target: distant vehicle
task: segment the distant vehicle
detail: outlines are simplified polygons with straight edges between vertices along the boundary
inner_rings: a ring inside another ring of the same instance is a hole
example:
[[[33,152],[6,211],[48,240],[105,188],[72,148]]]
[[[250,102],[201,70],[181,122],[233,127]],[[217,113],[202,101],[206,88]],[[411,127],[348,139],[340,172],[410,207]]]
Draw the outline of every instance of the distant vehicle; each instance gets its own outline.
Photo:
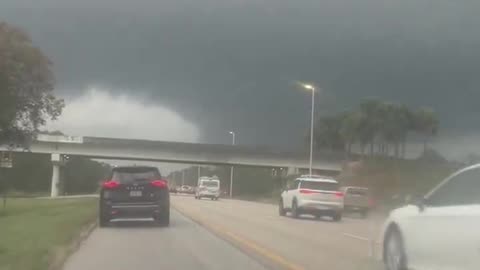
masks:
[[[367,216],[371,206],[372,202],[369,192],[368,188],[351,186],[341,187],[340,191],[342,191],[344,195],[344,212],[356,212],[360,213],[363,217]]]
[[[325,178],[325,176],[317,175],[302,175],[299,177],[304,178]]]
[[[392,211],[384,224],[383,237],[383,259],[388,270],[417,269],[415,270],[436,269],[474,270],[480,269],[480,164],[478,164],[459,171],[444,180],[424,196],[412,203]]]
[[[171,193],[175,193],[176,194],[178,190],[178,188],[176,187],[172,187],[172,185],[169,189],[170,194]]]
[[[99,223],[100,227],[107,226],[112,219],[128,217],[140,218],[147,217],[151,217],[161,225],[168,226],[170,218],[170,199],[167,181],[162,179],[160,173],[156,167],[149,167],[128,166],[124,167],[114,167],[108,180],[103,183],[100,191],[99,210]]]
[[[195,193],[195,197],[196,199],[200,199],[203,197],[210,198],[213,200],[217,200],[220,196],[220,180],[218,179],[207,177],[202,177],[198,179],[198,182]]]
[[[193,194],[194,192],[194,188],[188,185],[182,185],[178,190],[179,193]]]
[[[339,183],[333,179],[324,177],[325,178],[299,177],[287,189],[282,192],[279,202],[279,215],[284,216],[287,211],[291,212],[292,217],[295,218],[302,214],[314,214],[317,218],[323,216],[330,216],[336,221],[340,221],[342,217],[343,205],[343,194],[339,189]]]

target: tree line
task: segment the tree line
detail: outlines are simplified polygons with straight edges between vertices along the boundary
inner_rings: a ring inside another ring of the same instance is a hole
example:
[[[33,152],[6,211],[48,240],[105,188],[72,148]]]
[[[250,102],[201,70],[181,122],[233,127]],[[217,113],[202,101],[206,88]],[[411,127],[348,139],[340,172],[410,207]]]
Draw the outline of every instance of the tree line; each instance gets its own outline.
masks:
[[[375,155],[401,157],[405,157],[406,146],[409,135],[413,133],[419,135],[423,138],[423,148],[425,153],[429,140],[438,133],[439,123],[436,113],[431,108],[421,108],[416,110],[412,110],[405,105],[386,102],[374,99],[362,101],[356,109],[329,116],[320,117],[314,128],[314,144],[317,149],[326,149],[338,151],[344,151],[348,154],[356,153],[363,155]]]

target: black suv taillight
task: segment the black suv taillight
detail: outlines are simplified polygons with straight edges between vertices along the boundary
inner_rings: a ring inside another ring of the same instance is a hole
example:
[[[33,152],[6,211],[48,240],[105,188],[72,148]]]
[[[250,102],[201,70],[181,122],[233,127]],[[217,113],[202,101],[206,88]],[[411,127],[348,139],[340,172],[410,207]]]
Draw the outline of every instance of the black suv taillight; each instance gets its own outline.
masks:
[[[167,181],[163,180],[155,180],[150,183],[153,187],[160,188],[167,188],[168,186]]]
[[[110,180],[111,181],[107,181],[102,184],[102,187],[105,189],[115,189],[119,187],[120,185],[120,183],[116,181]]]

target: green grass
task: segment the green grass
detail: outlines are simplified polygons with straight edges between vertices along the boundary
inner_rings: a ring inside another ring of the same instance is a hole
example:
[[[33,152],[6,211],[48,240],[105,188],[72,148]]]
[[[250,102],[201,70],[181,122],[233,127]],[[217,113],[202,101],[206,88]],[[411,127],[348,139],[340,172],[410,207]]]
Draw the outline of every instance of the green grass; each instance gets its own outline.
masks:
[[[55,200],[47,199],[32,199],[9,199],[7,202],[7,207],[5,211],[0,210],[0,270],[41,270],[48,269],[53,260],[56,259],[58,252],[68,246],[84,227],[95,220],[97,208],[97,199],[93,198],[77,199],[59,199]]]

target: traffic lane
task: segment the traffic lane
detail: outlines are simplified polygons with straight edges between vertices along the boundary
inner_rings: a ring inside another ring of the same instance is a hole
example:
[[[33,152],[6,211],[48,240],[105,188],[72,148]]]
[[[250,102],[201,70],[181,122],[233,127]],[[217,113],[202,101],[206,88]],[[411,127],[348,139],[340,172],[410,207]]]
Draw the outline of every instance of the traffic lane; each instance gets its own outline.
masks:
[[[172,209],[170,227],[165,228],[159,227],[150,221],[128,221],[116,222],[110,227],[95,229],[86,241],[81,245],[80,249],[69,258],[64,266],[64,270],[129,270],[133,269],[142,270],[174,269],[187,270],[193,269],[218,270],[230,269],[237,270],[251,269],[258,270],[266,270],[262,265],[225,241],[217,237],[201,226],[180,214]]]
[[[253,242],[303,269],[346,269],[350,270],[355,269],[362,270],[381,269],[381,263],[369,256],[370,246],[368,241],[363,241],[343,235],[345,231],[354,227],[362,227],[364,223],[369,223],[365,220],[347,219],[337,223],[326,218],[322,220],[316,220],[312,218],[293,219],[288,217],[279,217],[276,206],[260,203],[232,200],[211,201],[207,200],[196,200],[192,198],[172,196],[172,202],[173,206],[186,214],[201,220],[205,223],[213,224],[218,227],[222,227],[226,231],[232,232],[243,239]]]
[[[321,229],[337,232],[341,231],[342,234],[346,234],[358,236],[358,238],[373,238],[378,242],[380,231],[386,217],[385,215],[373,212],[365,219],[358,214],[354,213],[344,213],[342,221],[338,223],[334,222],[332,226],[327,226]],[[228,212],[235,211],[239,211],[243,212],[254,211],[255,215],[244,217],[248,219],[263,217],[283,220],[286,218],[278,216],[278,206],[273,204],[254,202],[241,200],[223,199],[221,204],[212,203],[203,205],[206,207],[210,206],[216,209],[221,209]],[[285,221],[292,225],[298,224],[298,220],[302,220],[305,222],[319,222],[312,217],[306,215],[297,220],[293,219]],[[332,220],[326,217],[321,220],[328,222]]]

